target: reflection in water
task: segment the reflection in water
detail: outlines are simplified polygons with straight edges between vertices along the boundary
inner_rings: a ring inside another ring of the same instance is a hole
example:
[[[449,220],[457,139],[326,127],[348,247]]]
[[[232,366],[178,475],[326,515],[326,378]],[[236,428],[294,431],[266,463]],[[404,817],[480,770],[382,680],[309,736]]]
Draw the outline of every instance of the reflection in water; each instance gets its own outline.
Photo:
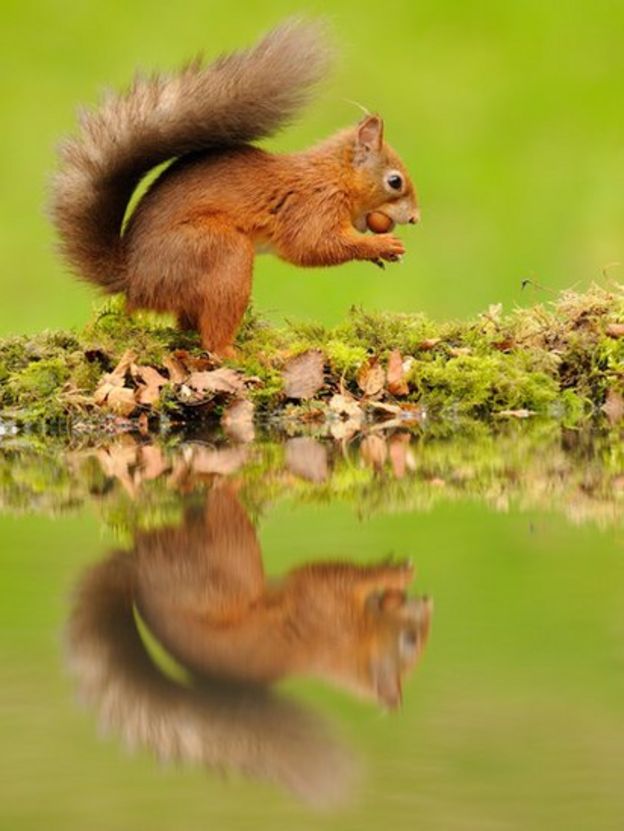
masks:
[[[426,642],[431,615],[430,600],[405,596],[413,574],[410,565],[386,563],[370,566],[333,562],[309,563],[273,583],[266,579],[256,533],[230,482],[215,482],[201,507],[188,510],[181,526],[137,533],[133,552],[114,552],[106,561],[90,569],[81,582],[68,626],[69,657],[83,697],[97,712],[105,727],[121,734],[128,746],[145,746],[161,758],[181,760],[231,770],[274,782],[315,804],[331,804],[347,795],[352,779],[352,757],[315,713],[272,689],[271,683],[293,674],[316,676],[394,709],[401,701],[401,678],[414,666]],[[187,682],[177,681],[153,662],[136,625],[135,609],[162,647],[191,673]]]

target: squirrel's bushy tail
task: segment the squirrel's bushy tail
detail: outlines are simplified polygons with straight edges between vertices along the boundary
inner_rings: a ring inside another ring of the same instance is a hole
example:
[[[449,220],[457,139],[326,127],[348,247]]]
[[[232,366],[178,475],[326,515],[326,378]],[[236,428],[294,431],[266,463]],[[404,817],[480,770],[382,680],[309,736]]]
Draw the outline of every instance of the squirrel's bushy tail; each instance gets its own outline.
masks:
[[[267,137],[286,124],[308,100],[314,87],[327,71],[330,55],[321,23],[289,20],[268,34],[252,48],[225,55],[205,67],[197,60],[177,74],[136,79],[126,94],[108,96],[98,111],[81,113],[79,135],[64,142],[59,151],[60,165],[52,186],[51,215],[59,235],[61,253],[76,273],[110,291],[121,291],[125,284],[121,230],[127,204],[139,180],[153,167],[165,161],[203,148],[226,147]]]
[[[83,702],[95,710],[103,732],[118,734],[129,749],[146,749],[165,762],[179,761],[218,770],[240,772],[252,778],[272,782],[288,790],[308,804],[321,807],[339,804],[349,795],[356,772],[350,752],[334,736],[329,725],[307,707],[272,690],[257,685],[245,686],[214,678],[197,676],[177,681],[159,668],[145,647],[135,618],[134,597],[137,586],[136,561],[131,552],[118,552],[87,570],[78,585],[66,629],[67,661]]]

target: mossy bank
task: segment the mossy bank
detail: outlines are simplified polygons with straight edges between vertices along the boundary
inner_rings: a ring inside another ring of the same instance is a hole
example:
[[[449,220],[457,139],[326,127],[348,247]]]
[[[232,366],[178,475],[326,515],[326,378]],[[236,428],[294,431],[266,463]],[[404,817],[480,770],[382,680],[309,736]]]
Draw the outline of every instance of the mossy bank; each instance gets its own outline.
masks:
[[[276,328],[249,311],[237,339],[237,359],[222,364],[202,350],[196,337],[152,316],[127,315],[120,297],[103,304],[83,331],[45,332],[35,336],[16,336],[0,341],[0,426],[2,432],[43,425],[70,430],[117,430],[139,421],[144,430],[166,424],[221,418],[233,404],[247,403],[244,418],[280,419],[296,425],[348,424],[351,433],[378,419],[409,423],[422,420],[511,418],[541,416],[573,426],[601,416],[616,425],[624,409],[624,287],[616,285],[610,288],[594,287],[583,293],[567,291],[552,301],[504,313],[500,306],[492,306],[474,320],[438,323],[418,314],[371,313],[354,308],[344,322],[333,328],[295,321]]]

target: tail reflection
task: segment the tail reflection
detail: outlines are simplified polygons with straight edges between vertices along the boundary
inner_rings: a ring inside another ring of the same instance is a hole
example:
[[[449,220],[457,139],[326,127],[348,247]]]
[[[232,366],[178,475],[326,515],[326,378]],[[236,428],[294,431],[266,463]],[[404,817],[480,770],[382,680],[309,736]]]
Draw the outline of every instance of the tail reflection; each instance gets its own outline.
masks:
[[[266,580],[256,533],[230,484],[215,484],[201,508],[188,511],[181,526],[137,533],[134,552],[116,554],[88,571],[80,584],[68,627],[69,657],[84,699],[96,710],[105,727],[122,735],[128,746],[145,747],[164,760],[176,759],[234,771],[274,782],[310,802],[327,805],[343,798],[351,788],[352,758],[317,715],[271,688],[272,682],[292,674],[314,675],[395,708],[401,701],[401,678],[413,667],[426,642],[432,609],[428,600],[406,597],[405,590],[412,578],[411,568],[401,563],[360,566],[343,563],[313,563],[294,570],[276,584]],[[163,649],[192,673],[189,683],[180,683],[158,667],[147,651],[135,620],[135,608]]]

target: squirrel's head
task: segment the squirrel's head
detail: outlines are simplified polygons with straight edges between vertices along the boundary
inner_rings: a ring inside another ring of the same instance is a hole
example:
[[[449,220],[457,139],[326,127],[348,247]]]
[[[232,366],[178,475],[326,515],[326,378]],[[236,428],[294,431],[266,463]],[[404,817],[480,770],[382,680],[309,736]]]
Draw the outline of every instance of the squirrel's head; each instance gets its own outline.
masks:
[[[355,171],[356,186],[353,204],[353,223],[358,230],[365,231],[367,226],[366,220],[368,213],[377,212],[384,214],[395,224],[417,223],[421,217],[414,187],[402,161],[394,150],[385,142],[383,137],[384,127],[382,117],[373,114],[365,117],[354,130],[352,163]]]
[[[395,709],[400,705],[402,696],[402,680],[414,667],[421,656],[428,638],[433,607],[430,597],[408,597],[401,590],[391,590],[371,595],[367,601],[368,613],[374,624],[373,630],[374,634],[369,643],[366,671],[371,690],[379,702],[388,709]]]

